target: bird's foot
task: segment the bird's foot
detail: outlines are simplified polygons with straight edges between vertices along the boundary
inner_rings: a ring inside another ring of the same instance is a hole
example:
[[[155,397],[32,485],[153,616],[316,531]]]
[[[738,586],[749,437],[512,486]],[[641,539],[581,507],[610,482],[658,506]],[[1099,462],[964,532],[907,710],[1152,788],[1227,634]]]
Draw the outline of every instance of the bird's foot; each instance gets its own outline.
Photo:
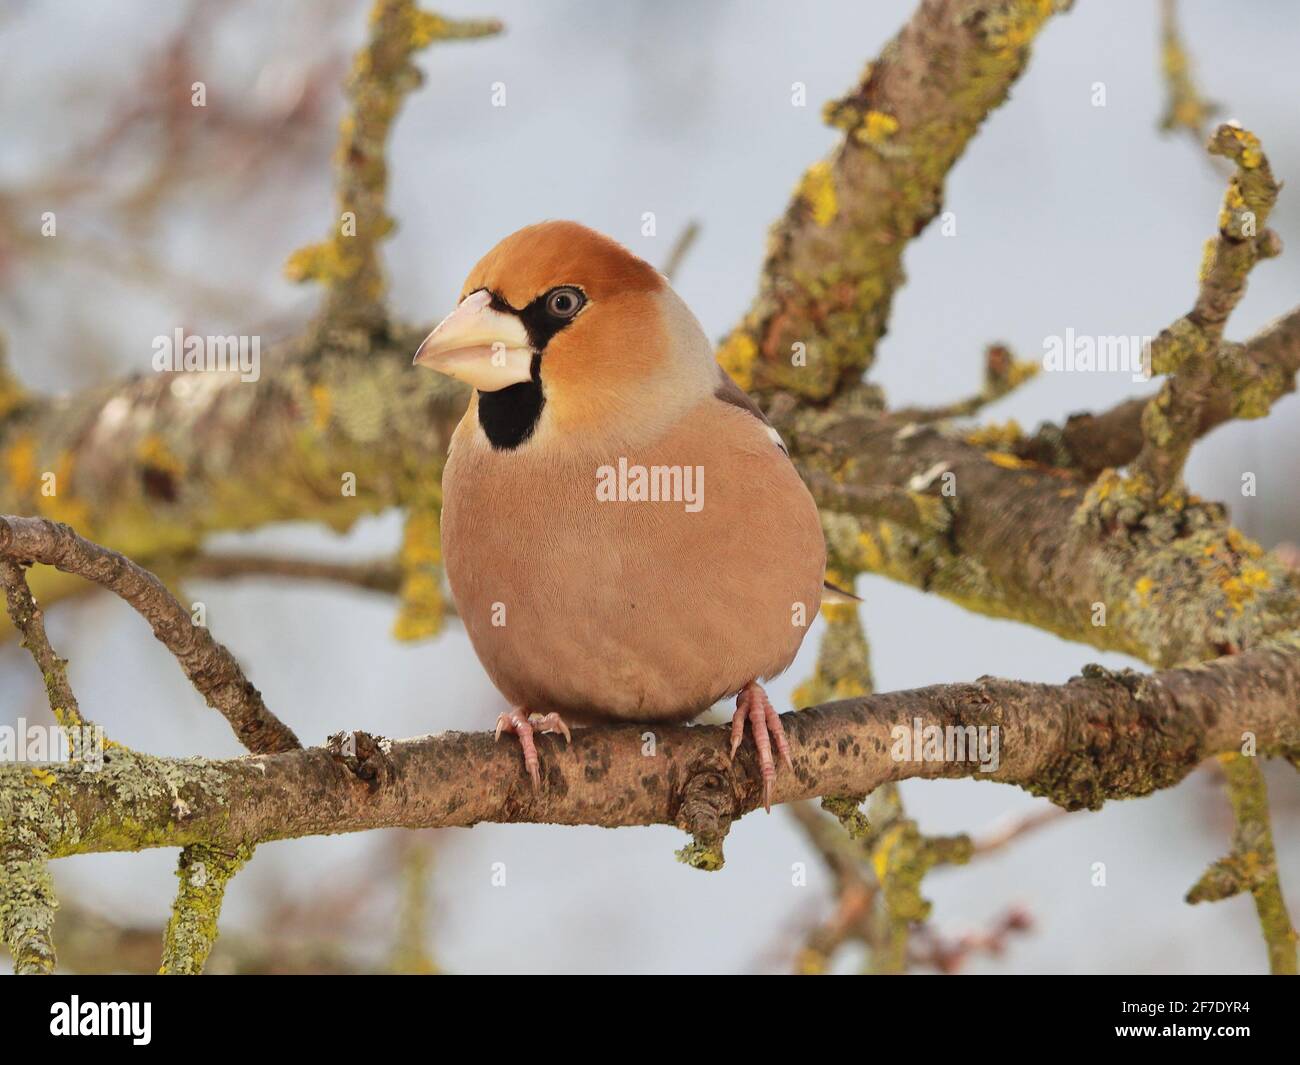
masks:
[[[730,755],[733,759],[743,739],[746,719],[750,722],[758,757],[758,761],[763,783],[764,809],[770,813],[772,784],[777,773],[772,751],[774,745],[788,767],[793,770],[789,746],[779,715],[772,706],[763,688],[755,681],[751,681],[738,693],[732,723]]]
[[[540,791],[540,773],[539,760],[533,738],[536,732],[562,734],[566,743],[571,741],[570,729],[557,713],[532,715],[526,708],[518,707],[498,715],[495,731],[495,738],[498,742],[502,733],[510,733],[517,736],[523,752],[525,767],[531,779],[534,791]]]

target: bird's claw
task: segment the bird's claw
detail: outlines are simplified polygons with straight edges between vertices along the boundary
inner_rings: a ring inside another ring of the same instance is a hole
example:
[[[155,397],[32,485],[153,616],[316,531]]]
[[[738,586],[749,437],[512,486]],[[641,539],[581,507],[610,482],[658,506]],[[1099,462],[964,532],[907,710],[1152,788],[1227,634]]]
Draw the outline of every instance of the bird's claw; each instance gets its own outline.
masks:
[[[794,770],[788,741],[779,715],[771,704],[763,688],[756,682],[749,682],[737,695],[735,712],[732,719],[730,755],[733,759],[743,740],[745,723],[748,719],[753,734],[763,786],[763,806],[770,814],[772,786],[777,772],[772,752],[773,744],[789,769]]]
[[[567,743],[572,741],[570,729],[557,713],[531,715],[526,708],[518,707],[499,714],[495,729],[495,740],[499,741],[502,734],[508,732],[518,737],[523,754],[525,766],[531,780],[534,791],[540,791],[540,764],[533,737],[535,733],[560,733]]]

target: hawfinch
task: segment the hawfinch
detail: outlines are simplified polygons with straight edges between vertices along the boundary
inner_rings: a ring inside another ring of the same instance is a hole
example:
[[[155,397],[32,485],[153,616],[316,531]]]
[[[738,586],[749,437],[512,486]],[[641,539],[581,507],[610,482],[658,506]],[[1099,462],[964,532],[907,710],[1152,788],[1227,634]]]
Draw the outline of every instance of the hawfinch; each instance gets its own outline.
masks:
[[[534,731],[569,733],[566,721],[676,722],[693,718],[724,697],[737,696],[731,732],[732,758],[751,724],[768,807],[776,771],[772,747],[793,767],[779,717],[758,682],[785,671],[795,657],[822,598],[826,552],[818,512],[776,433],[759,409],[717,364],[711,344],[693,314],[657,270],[611,239],[574,222],[552,221],[523,228],[501,241],[469,272],[458,307],[424,340],[413,361],[470,384],[474,395],[452,439],[443,478],[442,542],[447,576],[459,616],[488,675],[512,707],[498,718],[497,731],[517,734],[534,788],[541,787]]]

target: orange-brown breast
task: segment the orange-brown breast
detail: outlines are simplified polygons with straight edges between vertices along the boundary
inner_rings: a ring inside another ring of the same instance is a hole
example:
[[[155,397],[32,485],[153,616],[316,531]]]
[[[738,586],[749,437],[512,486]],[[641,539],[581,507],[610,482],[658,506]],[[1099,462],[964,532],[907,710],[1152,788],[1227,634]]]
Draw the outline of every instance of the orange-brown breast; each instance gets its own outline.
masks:
[[[752,680],[772,676],[790,665],[819,607],[826,553],[817,509],[793,467],[754,416],[709,396],[663,436],[624,455],[629,466],[703,468],[702,507],[692,514],[682,502],[597,501],[598,466],[618,461],[616,455],[539,449],[493,450],[481,435],[473,405],[457,432],[444,476],[443,543],[449,583],[472,643],[490,677],[509,702],[540,712],[557,711],[575,719],[680,720],[693,716]]]

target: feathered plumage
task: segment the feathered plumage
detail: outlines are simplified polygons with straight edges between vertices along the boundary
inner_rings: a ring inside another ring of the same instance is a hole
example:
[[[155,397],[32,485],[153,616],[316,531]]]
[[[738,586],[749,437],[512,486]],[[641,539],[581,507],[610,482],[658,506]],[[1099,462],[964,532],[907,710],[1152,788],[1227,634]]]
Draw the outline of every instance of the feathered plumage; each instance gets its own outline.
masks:
[[[777,435],[751,400],[721,371],[699,322],[656,270],[613,241],[573,222],[548,222],[522,229],[499,243],[468,275],[459,307],[423,343],[415,361],[468,381],[477,388],[453,439],[443,479],[443,549],[450,588],[477,655],[513,710],[501,716],[497,729],[517,732],[535,785],[539,778],[533,728],[566,730],[564,720],[680,721],[695,716],[725,696],[739,695],[732,754],[750,720],[768,790],[775,771],[771,744],[789,760],[780,723],[757,682],[782,672],[794,658],[821,601],[826,553],[817,510]]]

